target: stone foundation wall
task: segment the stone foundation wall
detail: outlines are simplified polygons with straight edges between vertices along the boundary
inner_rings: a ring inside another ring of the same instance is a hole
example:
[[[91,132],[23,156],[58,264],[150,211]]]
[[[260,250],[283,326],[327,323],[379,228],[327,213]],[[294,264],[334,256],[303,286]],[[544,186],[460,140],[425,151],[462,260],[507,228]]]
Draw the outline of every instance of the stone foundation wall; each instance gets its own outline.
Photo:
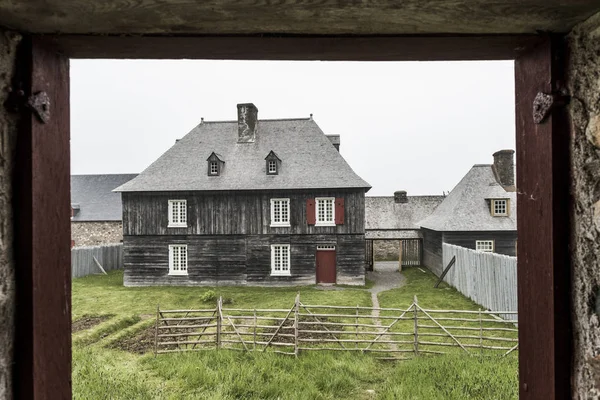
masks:
[[[18,128],[18,115],[7,111],[5,107],[0,107],[0,400],[12,399],[12,376],[15,302],[15,279],[14,274],[15,264],[13,250],[13,222],[12,211],[13,190],[12,179],[15,147]],[[21,38],[13,33],[0,30],[0,105],[4,104],[8,96],[15,70],[15,60],[16,50]]]
[[[374,257],[375,261],[398,261],[399,257],[399,240],[374,240],[373,243],[373,249]]]
[[[74,242],[74,247],[99,245],[113,243],[120,243],[123,238],[123,234],[122,223],[119,221],[112,221],[108,222],[71,222],[71,237]]]
[[[573,29],[568,38],[570,57],[568,68],[568,88],[572,98],[569,106],[572,126],[572,172],[574,179],[572,190],[575,204],[571,245],[573,291],[572,295],[574,342],[573,398],[580,399],[600,398],[600,189],[600,13]]]

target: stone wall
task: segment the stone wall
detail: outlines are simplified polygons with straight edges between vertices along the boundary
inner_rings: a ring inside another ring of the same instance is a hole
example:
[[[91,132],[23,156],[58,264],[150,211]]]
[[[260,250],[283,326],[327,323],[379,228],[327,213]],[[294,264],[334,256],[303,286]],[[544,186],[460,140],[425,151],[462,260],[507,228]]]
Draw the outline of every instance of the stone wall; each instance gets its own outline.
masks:
[[[573,398],[587,399],[600,397],[600,190],[600,13],[573,29],[568,38],[570,57],[568,68],[568,88],[572,98],[570,108],[573,141],[572,146],[572,172],[574,179],[572,190],[575,202],[574,220],[571,244],[572,251],[573,291],[573,311],[574,345]]]
[[[75,247],[99,245],[113,243],[120,243],[123,238],[123,234],[122,223],[119,221],[113,221],[101,222],[71,222],[71,237],[74,242]]]
[[[373,249],[374,257],[375,261],[399,261],[399,240],[373,240]]]
[[[5,107],[0,107],[0,400],[12,399],[12,370],[14,328],[15,294],[14,270],[15,266],[13,250],[12,187],[11,177],[13,172],[15,147],[17,134],[18,118],[17,114],[7,112]],[[16,49],[20,40],[20,36],[0,29],[0,105],[4,104],[9,93],[15,69],[15,57]]]

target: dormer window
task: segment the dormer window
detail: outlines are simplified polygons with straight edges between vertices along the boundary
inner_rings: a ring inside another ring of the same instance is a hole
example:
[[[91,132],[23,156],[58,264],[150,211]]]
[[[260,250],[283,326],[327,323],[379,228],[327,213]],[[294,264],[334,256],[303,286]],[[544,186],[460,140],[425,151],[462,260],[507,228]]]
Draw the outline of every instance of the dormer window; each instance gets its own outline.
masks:
[[[278,175],[281,162],[281,160],[272,150],[267,156],[265,159],[266,161],[266,171],[267,175]]]
[[[210,170],[209,174],[212,175],[219,175],[218,162],[213,161],[211,162],[210,163]]]
[[[213,152],[208,158],[207,160],[208,164],[208,175],[211,176],[217,176],[221,175],[224,164],[222,157],[217,154]]]
[[[508,216],[509,204],[509,200],[507,199],[492,199],[491,202],[491,212],[492,216]]]

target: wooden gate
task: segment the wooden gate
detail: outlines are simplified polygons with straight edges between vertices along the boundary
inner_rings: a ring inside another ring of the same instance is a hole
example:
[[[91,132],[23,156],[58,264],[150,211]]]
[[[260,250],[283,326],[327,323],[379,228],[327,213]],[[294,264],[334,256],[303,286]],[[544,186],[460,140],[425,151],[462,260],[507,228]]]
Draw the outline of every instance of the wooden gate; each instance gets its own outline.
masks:
[[[365,243],[366,248],[365,249],[365,253],[366,269],[369,271],[373,271],[373,265],[374,261],[373,254],[373,240],[367,239]]]
[[[405,239],[401,241],[401,250],[400,257],[402,266],[417,266],[421,265],[422,261],[422,239]]]

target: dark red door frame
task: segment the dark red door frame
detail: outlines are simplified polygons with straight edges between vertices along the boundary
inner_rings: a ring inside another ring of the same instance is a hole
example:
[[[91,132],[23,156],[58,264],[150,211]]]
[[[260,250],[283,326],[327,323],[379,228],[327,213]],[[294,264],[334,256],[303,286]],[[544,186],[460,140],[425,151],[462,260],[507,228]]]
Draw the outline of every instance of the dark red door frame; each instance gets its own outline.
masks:
[[[565,107],[556,108],[542,124],[535,124],[532,115],[532,105],[537,93],[558,94],[563,88],[559,85],[564,82],[563,72],[565,67],[564,48],[565,44],[563,38],[551,38],[517,59],[515,63],[517,156],[517,208],[519,252],[518,257],[518,282],[520,399],[565,399],[570,397],[570,380],[572,347],[570,310],[571,292],[569,249],[570,227],[569,217],[572,203],[570,197],[570,137],[567,111]]]
[[[572,348],[570,342],[570,290],[568,253],[569,227],[569,132],[564,110],[556,109],[547,121],[539,125],[533,124],[532,103],[537,92],[550,92],[557,88],[564,59],[560,52],[560,41],[528,37],[433,37],[257,38],[193,38],[62,37],[25,40],[19,59],[19,68],[26,92],[46,91],[51,99],[51,119],[46,125],[27,113],[17,145],[17,164],[15,170],[15,210],[17,273],[17,336],[15,346],[15,387],[17,398],[66,399],[71,397],[70,372],[70,305],[69,130],[68,56],[148,58],[207,58],[268,59],[374,60],[493,59],[516,57],[517,160],[519,258],[520,394],[522,399],[560,399],[569,397]],[[60,51],[56,51],[46,41],[51,40]]]
[[[16,322],[14,378],[15,399],[69,399],[71,395],[71,295],[70,236],[70,136],[69,97],[69,61],[38,38],[25,38],[19,47],[18,80],[15,84],[23,89],[25,97],[42,92],[48,95],[50,103],[50,119],[45,124],[29,111],[24,111],[18,139],[14,183],[16,281]],[[25,99],[20,99],[22,111]]]

